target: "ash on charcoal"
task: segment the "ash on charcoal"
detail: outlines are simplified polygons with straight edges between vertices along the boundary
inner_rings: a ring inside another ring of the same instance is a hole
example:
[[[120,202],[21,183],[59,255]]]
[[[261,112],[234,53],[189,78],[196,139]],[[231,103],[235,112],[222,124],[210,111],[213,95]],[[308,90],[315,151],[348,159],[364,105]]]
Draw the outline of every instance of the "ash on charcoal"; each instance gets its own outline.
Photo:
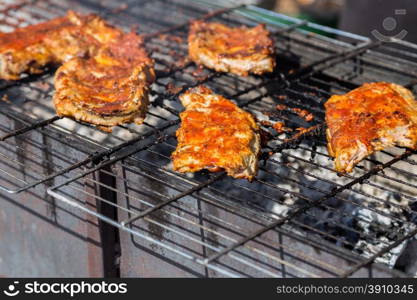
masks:
[[[415,228],[415,214],[411,209],[409,205],[411,197],[415,197],[417,189],[408,185],[417,183],[416,177],[406,177],[394,167],[387,169],[382,176],[375,176],[370,180],[354,186],[349,190],[343,192],[325,201],[319,206],[311,208],[305,213],[295,218],[299,222],[306,225],[298,230],[308,231],[338,245],[351,250],[364,257],[370,257],[399,239]],[[388,160],[387,154],[382,153],[361,164],[352,175],[341,177],[333,171],[333,162],[328,157],[324,144],[317,147],[317,155],[310,161],[311,152],[307,143],[302,143],[298,149],[285,150],[278,154],[273,155],[272,158],[282,162],[281,168],[285,167],[289,170],[285,181],[289,182],[288,189],[314,201],[319,200],[334,188],[343,185],[359,176],[379,162]],[[405,241],[376,260],[391,267],[395,265],[406,244]],[[399,166],[400,170],[411,170],[415,167],[405,162],[399,162],[404,166]],[[303,205],[307,201],[299,198],[289,205]],[[271,210],[283,211],[282,206],[274,204]],[[404,182],[394,181],[402,178]]]

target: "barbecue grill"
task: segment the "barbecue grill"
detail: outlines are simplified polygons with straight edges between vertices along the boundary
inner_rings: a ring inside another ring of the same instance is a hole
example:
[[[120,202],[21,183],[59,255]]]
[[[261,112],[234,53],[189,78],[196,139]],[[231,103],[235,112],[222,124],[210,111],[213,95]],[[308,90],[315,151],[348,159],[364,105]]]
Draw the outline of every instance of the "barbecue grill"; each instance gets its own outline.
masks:
[[[417,157],[415,152],[398,147],[379,152],[360,163],[351,174],[337,174],[326,148],[323,104],[331,94],[344,93],[368,81],[392,81],[413,90],[417,82],[417,46],[394,38],[389,42],[377,41],[264,10],[254,6],[221,7],[200,1],[165,0],[141,1],[74,1],[36,0],[18,2],[1,0],[0,23],[1,31],[11,31],[17,27],[40,22],[65,14],[69,8],[83,13],[94,12],[115,25],[144,34],[148,51],[155,60],[157,77],[151,92],[151,105],[144,125],[119,125],[110,133],[105,133],[89,125],[56,116],[51,101],[53,90],[53,68],[40,75],[29,75],[16,82],[0,82],[0,188],[4,205],[10,203],[35,217],[25,220],[8,207],[0,217],[2,231],[25,232],[10,228],[21,222],[36,222],[36,217],[49,222],[51,235],[43,234],[42,241],[28,237],[35,255],[43,256],[35,247],[47,247],[49,238],[63,242],[50,247],[70,258],[76,258],[89,266],[89,272],[57,267],[59,275],[119,276],[263,277],[383,277],[415,276],[416,255],[411,251],[417,237]],[[269,138],[263,150],[259,174],[253,182],[233,179],[222,173],[199,172],[192,175],[173,172],[169,157],[176,145],[175,132],[180,123],[179,114],[182,110],[178,97],[184,90],[202,83],[252,113],[260,120],[283,121],[292,131],[279,134],[269,129]],[[242,77],[199,68],[187,59],[187,36],[189,21],[202,18],[235,26],[266,23],[274,38],[277,51],[277,70],[271,75]],[[6,267],[6,262],[18,264],[10,250],[15,240],[21,244],[21,238],[10,234],[8,244],[0,246],[0,273],[18,274]],[[309,123],[291,110],[275,110],[278,104],[307,110],[315,116]],[[66,245],[63,237],[72,229],[78,232],[77,244]],[[40,274],[23,266],[31,274]],[[17,218],[10,223],[10,213]]]

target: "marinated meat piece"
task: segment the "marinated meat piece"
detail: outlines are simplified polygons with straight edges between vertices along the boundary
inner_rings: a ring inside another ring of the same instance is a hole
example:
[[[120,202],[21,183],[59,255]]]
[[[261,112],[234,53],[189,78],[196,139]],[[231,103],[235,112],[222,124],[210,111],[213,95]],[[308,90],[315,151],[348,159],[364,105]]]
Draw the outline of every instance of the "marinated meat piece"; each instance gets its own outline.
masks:
[[[61,64],[75,57],[85,57],[95,55],[102,46],[120,39],[124,34],[124,32],[110,25],[96,15],[80,15],[69,10],[67,17],[73,26],[69,27],[65,27],[58,31],[56,31],[46,37],[44,43],[53,55],[56,63]]]
[[[0,78],[10,80],[16,80],[20,78],[20,74],[24,72],[31,73],[40,73],[47,64],[54,61],[54,57],[44,43],[44,40],[48,34],[61,30],[66,27],[73,27],[72,23],[65,17],[51,20],[47,22],[18,29],[13,32],[0,34]]]
[[[260,151],[260,139],[259,128],[251,114],[239,108],[232,102],[219,95],[214,94],[211,90],[203,86],[200,86],[189,90],[179,97],[186,110],[180,114],[182,123],[180,128],[176,133],[178,140],[178,146],[172,155],[174,170],[181,172],[194,172],[204,169],[215,171],[225,170],[229,176],[251,180],[256,176],[258,168],[258,158]]]
[[[275,66],[274,53],[274,46],[269,34],[264,25],[259,25],[252,28],[243,27],[235,28],[231,28],[218,23],[207,23],[200,21],[194,21],[191,25],[188,41],[190,58],[196,63],[221,72],[231,72],[239,75],[246,76],[250,73],[261,74],[268,72],[272,72]]]
[[[17,29],[12,33],[0,33],[0,78],[8,80],[16,80],[20,78],[22,73],[30,73],[32,74],[41,73],[47,65],[58,65],[76,56],[81,56],[92,55],[100,46],[120,37],[123,32],[107,24],[100,17],[93,15],[80,15],[74,12],[69,11],[67,16],[54,19],[46,22]]]
[[[90,58],[75,58],[63,64],[57,71],[55,77],[55,88],[54,103],[58,115],[71,117],[75,119],[103,126],[112,126],[123,123],[133,122],[141,125],[147,111],[148,101],[148,87],[154,79],[153,61],[147,55],[142,45],[142,38],[134,33],[129,33],[122,36],[106,46],[99,49],[96,55]]]
[[[366,83],[360,87],[343,95],[334,95],[325,103],[327,128],[328,149],[331,156],[335,157],[335,169],[340,172],[351,172],[354,166],[368,155],[388,147],[396,145],[416,149],[417,145],[417,103],[409,90],[399,85],[383,82]]]
[[[69,117],[101,126],[112,126],[127,122],[142,123],[146,113],[148,104],[148,86],[154,79],[153,62],[147,55],[143,47],[143,41],[139,36],[133,33],[126,34],[122,31],[113,27],[96,15],[82,15],[69,11],[66,17],[59,18],[43,23],[22,28],[10,33],[0,35],[0,77],[4,79],[15,80],[20,78],[21,73],[41,73],[48,64],[62,65],[57,71],[55,78],[55,88],[54,103],[58,115]]]

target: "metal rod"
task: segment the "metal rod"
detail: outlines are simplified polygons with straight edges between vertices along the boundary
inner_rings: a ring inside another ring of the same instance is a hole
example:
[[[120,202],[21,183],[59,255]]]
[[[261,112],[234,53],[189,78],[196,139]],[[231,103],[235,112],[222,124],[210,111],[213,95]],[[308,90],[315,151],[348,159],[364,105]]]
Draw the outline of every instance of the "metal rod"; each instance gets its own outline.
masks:
[[[38,122],[35,123],[29,126],[24,127],[13,131],[5,135],[0,137],[0,142],[4,141],[9,138],[14,136],[23,134],[34,129],[46,126],[58,120],[62,119],[62,117],[60,116],[54,116],[52,118]]]
[[[297,97],[302,95],[298,91],[303,85],[310,90],[317,90],[324,95],[330,95],[331,88],[327,91],[323,89],[320,92],[319,88],[315,89],[314,84],[326,84],[326,86],[340,90],[348,90],[357,83],[350,82],[353,78],[350,72],[339,78],[334,78],[338,83],[326,82],[325,77],[316,75],[320,72],[327,70],[331,67],[336,65],[342,62],[346,62],[346,67],[354,67],[358,64],[363,62],[369,65],[371,69],[380,74],[386,74],[386,72],[390,72],[405,75],[414,75],[412,74],[406,74],[402,69],[387,67],[387,64],[380,61],[382,56],[378,56],[376,61],[373,57],[362,57],[359,55],[376,47],[383,45],[379,43],[365,43],[361,44],[357,47],[353,47],[347,43],[338,43],[335,41],[331,42],[339,47],[328,49],[326,49],[326,44],[322,42],[331,40],[320,39],[320,41],[315,43],[309,39],[306,39],[304,33],[296,35],[302,31],[289,35],[284,35],[285,32],[289,32],[304,25],[307,25],[312,28],[314,24],[296,20],[298,21],[295,24],[281,28],[274,33],[278,37],[281,35],[299,47],[303,46],[310,46],[325,54],[336,52],[317,61],[316,62],[314,57],[307,57],[301,55],[303,59],[305,58],[313,62],[306,66],[302,67],[290,74],[275,74],[273,78],[265,79],[258,84],[254,84],[248,80],[235,76],[209,71],[209,77],[202,81],[196,82],[196,85],[203,83],[210,82],[216,86],[221,85],[226,81],[230,82],[227,88],[233,88],[233,81],[237,82],[243,90],[242,90],[232,97],[239,97],[244,95],[249,92],[259,90],[263,87],[274,84],[275,90],[282,89],[289,93],[293,93]],[[166,86],[161,79],[154,85],[159,87],[153,91],[156,96],[156,101],[153,102],[154,105],[165,110],[173,115],[177,119],[173,121],[168,121],[168,126],[156,126],[154,127],[150,124],[144,124],[152,129],[146,134],[124,126],[119,127],[132,133],[137,134],[140,136],[126,142],[123,142],[119,145],[115,147],[109,147],[104,150],[101,150],[90,154],[88,158],[77,164],[70,166],[76,168],[86,166],[90,161],[100,162],[100,164],[95,168],[85,171],[84,170],[76,176],[65,181],[65,183],[54,187],[51,190],[73,182],[92,172],[99,170],[104,166],[108,166],[117,162],[123,159],[134,159],[144,165],[144,163],[151,165],[149,162],[144,161],[131,157],[134,154],[138,152],[145,151],[153,152],[160,155],[157,150],[153,151],[153,146],[163,144],[170,136],[166,134],[165,130],[168,130],[179,123],[178,115],[179,111],[176,109],[162,103],[164,101],[170,100],[177,101],[178,94],[190,87],[195,80],[188,79],[180,73],[189,74],[190,70],[185,69],[192,64],[187,64],[180,68],[171,68],[168,60],[162,59],[156,60],[160,66],[169,68],[169,71],[165,73],[161,73],[159,79],[168,77],[173,75],[173,79],[177,82],[184,83],[183,89],[178,93],[171,95],[167,93],[160,92],[160,89],[167,90]],[[215,185],[213,185],[215,177],[218,176],[223,177],[224,173],[217,174],[213,176],[207,181],[199,182],[195,180],[187,179],[183,176],[176,174],[170,170],[161,168],[156,164],[153,165],[157,168],[153,171],[163,172],[174,177],[182,183],[187,183],[191,185],[191,188],[189,187],[178,189],[179,193],[176,197],[172,197],[160,203],[161,207],[155,206],[146,210],[139,215],[135,215],[121,224],[117,223],[118,227],[123,230],[126,230],[136,236],[146,239],[141,232],[139,236],[131,231],[138,232],[125,226],[127,224],[133,225],[134,221],[140,218],[145,218],[146,221],[155,222],[155,220],[150,219],[149,214],[159,209],[164,211],[168,209],[166,205],[170,204],[170,207],[176,207],[178,203],[176,201],[188,195],[192,195],[192,197],[200,199],[207,196],[206,192],[208,191],[218,193],[215,195],[221,195],[222,191],[216,189]],[[355,178],[351,176],[346,176],[347,179],[352,180],[351,182],[345,185],[340,185],[336,182],[332,183],[337,186],[330,194],[322,193],[325,194],[324,198],[319,199],[320,203],[314,201],[311,206],[302,206],[294,210],[300,214],[303,213],[309,214],[308,209],[314,206],[319,206],[323,205],[323,208],[333,210],[325,204],[325,197],[328,197],[336,191],[334,196],[339,198],[336,194],[343,190],[348,190],[366,196],[366,193],[352,189],[348,185],[353,182],[359,180],[358,183],[365,183],[377,189],[389,192],[392,190],[371,182],[367,182],[367,178],[361,181],[359,179],[364,178],[367,176],[380,176],[388,180],[409,186],[416,186],[411,183],[407,184],[404,180],[387,175],[379,173],[380,169],[382,170],[387,167],[392,167],[373,160],[367,160],[370,162],[375,163],[378,165],[370,170],[358,165],[358,170],[365,172],[365,174],[358,178]],[[298,144],[305,138],[315,136],[316,132],[312,129],[311,131],[305,132],[300,135],[295,135],[286,140],[275,138],[275,141],[283,143],[281,145],[275,146],[274,151],[279,152],[292,146],[296,146],[300,148],[309,150],[312,155],[321,152],[314,149],[308,149]],[[256,266],[256,261],[247,261],[246,258],[252,260],[252,258],[244,256],[236,247],[228,252],[227,255],[246,265],[271,276],[276,275],[275,270],[272,272],[267,270],[264,266]],[[271,91],[261,92],[264,96],[250,97],[250,100],[237,101],[241,107],[249,107],[252,111],[256,111],[258,106],[260,108],[263,102],[263,97],[268,96],[272,96]],[[168,31],[160,30],[147,37],[149,43],[154,43],[149,46],[157,46],[158,42],[155,38],[160,34],[177,31],[184,35],[186,34],[187,22],[168,28]],[[19,135],[29,131],[32,129],[41,128],[50,124],[40,124],[31,129],[32,123],[27,127],[21,128],[1,138],[0,141],[6,140],[12,136],[20,137]],[[294,218],[296,214],[292,217],[287,219],[287,223],[295,224],[301,227],[304,226],[304,230],[310,230],[329,238],[332,238],[331,234],[325,232],[321,232],[310,226],[300,223]],[[227,272],[227,265],[223,265],[219,262],[215,265],[211,264],[211,260],[199,260],[200,264],[209,266],[212,269],[219,269],[222,274],[234,275]],[[220,16],[222,21],[228,22],[235,24],[241,24],[240,19],[232,20],[231,14],[229,14],[223,18],[222,14],[225,12],[235,13],[232,11],[236,8],[231,8],[232,10],[227,10],[215,15]],[[183,44],[177,47],[175,46],[167,47],[167,51],[160,51],[161,56],[163,55],[167,55],[171,58],[169,52],[171,49],[176,49],[186,55],[186,49]],[[93,3],[88,8],[95,10],[105,9],[108,16],[111,17],[113,13],[110,8],[104,7],[106,5],[98,6]],[[240,188],[246,192],[255,193],[260,196],[264,194],[266,199],[274,201],[273,197],[269,197],[267,193],[263,193],[241,186]],[[272,188],[280,190],[289,192],[292,196],[295,192],[288,190],[267,182],[264,183],[260,180],[264,187]],[[46,9],[54,14],[61,13],[62,9],[61,5],[55,4],[50,7],[47,5]],[[301,108],[305,104],[308,109],[319,115],[322,111],[321,107],[308,106],[307,103],[309,101],[305,101],[300,104]],[[66,170],[73,170],[67,167],[61,174],[60,172],[51,174],[52,176],[37,182],[41,183],[56,176],[64,175]],[[236,199],[232,196],[225,194],[221,196],[228,200],[238,203],[242,203],[241,199]],[[313,95],[308,100],[312,100],[315,105],[322,103],[320,98]],[[30,76],[15,83],[18,84],[29,82],[35,78],[35,77]],[[315,125],[318,132],[325,128],[325,123],[322,121]],[[345,34],[340,34],[340,32],[331,32],[337,35],[343,35],[350,38],[363,41],[356,36]],[[144,145],[137,148],[134,144],[144,140],[145,138],[149,138]],[[243,212],[245,208],[241,207],[236,209],[242,217],[248,215]],[[319,168],[327,169],[333,172],[333,170],[319,163],[313,164]],[[195,11],[187,6],[187,11],[191,12],[193,16],[201,12],[197,10]],[[374,255],[382,255],[388,251],[391,251],[387,248],[385,248]],[[284,260],[271,255],[272,256],[268,258],[275,260],[277,262],[281,262]],[[356,267],[361,268],[365,262],[358,262],[357,258],[354,262],[357,263]],[[412,164],[408,159],[409,156],[403,154],[401,159]],[[253,8],[248,7],[238,11],[246,13]],[[264,227],[265,225],[254,217],[252,221],[257,223]],[[231,240],[234,244],[242,242],[242,239],[234,239]],[[273,231],[282,230],[278,227],[282,224],[279,224],[272,228]],[[265,12],[261,10],[253,9],[258,13],[265,16]],[[270,173],[272,175],[285,180],[282,175]],[[372,199],[383,202],[383,199],[375,196]],[[32,183],[26,187],[22,188],[21,191],[34,186]],[[240,237],[246,238],[247,234],[242,231]],[[303,184],[293,179],[293,183],[303,186]],[[407,175],[406,171],[399,169],[398,171],[402,174]],[[154,180],[158,180],[158,176],[156,175],[149,177]],[[187,258],[197,261],[195,257],[186,255]],[[410,201],[412,197],[405,194],[403,196]],[[407,86],[411,88],[414,84],[412,80]],[[138,17],[134,14],[128,16],[132,19]],[[315,175],[306,171],[306,176],[313,176]],[[349,48],[345,51],[340,51],[340,46],[343,46],[344,49]],[[356,58],[352,63],[347,61],[352,58]],[[226,239],[227,239],[227,236],[222,236],[219,231],[218,235]],[[297,106],[297,103],[291,99],[291,103]],[[252,241],[259,243],[259,241],[254,237]],[[394,215],[389,216],[392,220],[396,219]],[[242,245],[250,247],[252,245],[246,245],[244,241]],[[258,253],[268,257],[267,253]],[[306,202],[312,202],[310,199],[306,198]],[[250,248],[251,250],[257,252],[256,248]],[[361,79],[365,80],[367,76],[362,76]],[[221,207],[226,207],[226,204],[222,203]],[[32,12],[29,13],[35,17],[37,16]],[[252,107],[248,106],[252,104],[257,104]],[[122,138],[114,137],[119,140],[123,140]],[[234,253],[231,253],[232,250],[238,250]],[[57,127],[57,125],[52,123],[53,127]],[[260,168],[265,171],[270,171],[267,169]],[[184,233],[176,231],[179,235]],[[317,141],[317,144],[321,144],[321,141]],[[390,161],[390,162],[398,158],[394,156],[394,159]],[[130,212],[134,214],[132,210],[126,210]],[[265,224],[268,226],[272,226],[272,224]],[[306,183],[305,187],[310,188]],[[277,221],[282,222],[283,218]],[[226,245],[220,244],[223,248]],[[217,249],[212,248],[215,251],[221,249]],[[240,256],[235,256],[237,252]],[[291,234],[294,238],[295,233]],[[210,230],[209,228],[205,228],[205,230]],[[221,251],[227,250],[227,247]],[[226,20],[227,16],[230,20]],[[237,183],[233,183],[234,187]],[[195,193],[198,191],[202,191],[199,193]],[[262,208],[254,208],[258,210]],[[308,258],[310,262],[312,258]],[[163,121],[166,121],[170,118],[168,118]],[[345,201],[350,201],[346,198]],[[66,128],[59,128],[62,130]],[[113,158],[109,156],[114,155]],[[161,244],[167,244],[162,242],[161,242]],[[210,259],[214,260],[212,256]],[[300,169],[295,172],[301,171]],[[82,139],[86,141],[88,139]],[[170,186],[167,182],[167,186]],[[97,199],[101,201],[103,199]],[[213,200],[211,203],[215,203]],[[131,147],[132,149],[126,148]],[[372,56],[377,56],[377,54]],[[324,192],[321,188],[320,190]]]
[[[138,220],[150,214],[155,211],[164,207],[170,204],[171,203],[200,190],[209,185],[222,178],[227,174],[223,172],[218,174],[214,175],[208,180],[196,186],[169,199],[158,204],[153,207],[148,209],[141,213],[136,215],[133,217],[127,220],[121,222],[121,225],[125,226],[128,224]]]
[[[343,273],[341,277],[345,278],[350,276],[363,267],[365,267],[369,265],[375,261],[378,257],[380,257],[394,248],[398,246],[405,241],[417,235],[417,229],[414,229],[414,230],[405,235],[401,238],[395,241],[395,242],[379,251],[372,256],[357,264],[344,273]]]
[[[129,228],[123,226],[117,222],[81,205],[81,204],[71,201],[64,197],[49,189],[48,188],[47,193],[55,198],[60,200],[89,214],[114,226],[118,228],[126,231],[132,234],[157,245],[161,247],[188,259],[205,265],[210,268],[219,272],[220,273],[230,277],[241,277],[236,274],[223,269],[209,263],[207,264],[202,260],[191,255],[185,253],[181,251],[147,235],[139,233],[139,232]]]
[[[193,20],[189,20],[185,22],[171,27],[166,29],[160,30],[156,32],[148,34],[143,35],[143,36],[145,40],[153,38],[157,36],[171,32],[187,27],[190,23],[191,22],[197,20],[207,20],[216,16],[236,9],[243,6],[244,5],[238,5],[238,6],[222,8],[206,14]]]
[[[236,243],[224,249],[220,252],[207,259],[207,262],[211,262],[218,259],[222,256],[232,251],[238,247],[257,237],[270,230],[285,223],[289,220],[311,208],[320,204],[337,194],[349,188],[358,183],[360,183],[389,166],[413,154],[414,152],[410,150],[406,150],[403,154],[384,164],[376,166],[371,170],[367,173],[361,176],[342,186],[335,189],[330,193],[323,197],[297,209],[289,213],[289,215],[255,232]]]

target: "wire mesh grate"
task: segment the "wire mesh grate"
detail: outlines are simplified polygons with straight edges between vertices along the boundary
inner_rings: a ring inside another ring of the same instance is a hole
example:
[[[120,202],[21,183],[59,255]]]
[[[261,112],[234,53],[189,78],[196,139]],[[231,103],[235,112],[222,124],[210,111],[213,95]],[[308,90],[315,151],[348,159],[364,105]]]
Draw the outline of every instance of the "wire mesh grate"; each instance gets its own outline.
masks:
[[[33,172],[30,182],[25,181],[15,191],[5,184],[7,191],[19,192],[64,175],[64,180],[48,189],[49,194],[69,205],[77,207],[131,234],[133,243],[160,253],[192,270],[197,276],[257,276],[304,277],[368,275],[368,266],[395,276],[400,275],[384,266],[392,266],[405,241],[416,234],[415,198],[417,193],[416,174],[411,171],[417,162],[415,153],[398,148],[386,150],[365,160],[355,168],[353,175],[337,175],[325,148],[323,104],[331,94],[345,92],[367,81],[388,80],[413,88],[416,82],[417,64],[413,50],[405,47],[399,56],[390,44],[370,41],[356,36],[328,29],[327,36],[305,33],[313,24],[277,16],[272,20],[259,16],[259,10],[252,7],[234,8],[207,15],[209,9],[204,4],[176,1],[128,1],[122,5],[109,1],[87,1],[72,3],[64,1],[34,1],[4,12],[4,30],[44,20],[64,13],[69,7],[98,13],[116,25],[128,29],[139,22],[138,32],[145,33],[148,49],[156,62],[157,81],[152,87],[152,105],[144,125],[119,126],[110,134],[105,134],[87,125],[55,117],[51,103],[53,70],[43,76],[29,76],[16,83],[2,82],[1,95],[3,99],[1,116],[27,120],[23,123],[2,122],[0,144],[6,157],[0,156],[1,166],[20,151],[8,149],[10,140],[28,144],[40,136],[61,134],[57,142],[69,142],[80,155],[71,155],[72,159],[63,164],[47,158],[48,173]],[[189,176],[172,172],[169,155],[176,146],[175,131],[178,127],[181,108],[177,96],[188,88],[202,83],[226,96],[254,114],[259,121],[284,122],[288,130],[279,134],[266,125],[262,128],[270,135],[264,153],[259,175],[253,183],[230,179],[222,173],[214,174],[202,172]],[[264,77],[252,76],[245,78],[198,68],[187,59],[186,39],[189,19],[205,17],[231,25],[253,25],[260,21],[268,22],[277,46],[277,72]],[[99,214],[74,197],[72,191],[83,192],[97,201],[117,208],[119,218],[115,220]],[[115,194],[115,202],[111,202],[85,188],[90,183]],[[88,175],[98,172],[114,178],[115,186],[109,186]],[[45,158],[27,152],[25,157],[45,165]],[[162,10],[176,12],[165,18],[155,18]],[[308,120],[298,114],[299,110],[306,110],[312,117]],[[56,146],[52,150],[52,156],[65,157]],[[32,166],[24,163],[25,172]],[[17,168],[11,165],[9,173]],[[40,141],[44,148],[50,146]]]

